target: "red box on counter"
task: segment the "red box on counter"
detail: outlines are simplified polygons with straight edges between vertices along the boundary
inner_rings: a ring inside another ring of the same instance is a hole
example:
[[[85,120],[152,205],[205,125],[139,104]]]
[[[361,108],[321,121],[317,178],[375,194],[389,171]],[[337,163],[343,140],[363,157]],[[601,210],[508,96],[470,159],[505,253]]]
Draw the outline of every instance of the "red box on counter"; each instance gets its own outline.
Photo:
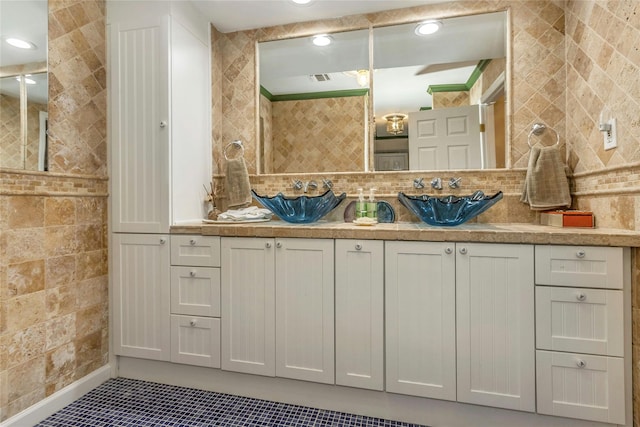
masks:
[[[578,227],[595,228],[595,219],[592,212],[584,211],[568,211],[558,210],[556,211],[545,211],[540,214],[540,221],[541,225],[545,225],[559,227]]]

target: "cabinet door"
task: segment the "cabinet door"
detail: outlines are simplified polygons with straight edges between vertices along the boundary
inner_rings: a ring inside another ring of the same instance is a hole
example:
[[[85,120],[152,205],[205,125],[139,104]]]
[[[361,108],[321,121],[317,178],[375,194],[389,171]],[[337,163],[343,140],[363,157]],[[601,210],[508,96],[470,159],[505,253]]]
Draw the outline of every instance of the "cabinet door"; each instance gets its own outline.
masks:
[[[112,273],[114,348],[115,354],[119,355],[160,360],[170,360],[170,334],[169,249],[168,236],[160,235],[112,234],[113,253],[111,269]]]
[[[168,19],[153,18],[147,22],[141,18],[138,24],[113,23],[110,32],[110,86],[111,136],[110,140],[111,158],[111,218],[112,232],[165,233],[169,231],[169,147],[168,60],[169,42]]]
[[[221,367],[226,370],[270,376],[275,376],[275,284],[273,239],[251,238],[222,238],[221,297],[221,320],[222,324],[221,343],[222,354]]]
[[[311,239],[294,238],[276,240],[276,376],[325,383],[334,383],[334,241],[329,239]]]
[[[220,368],[220,318],[215,318],[171,315],[171,362],[216,368]]]
[[[384,270],[383,266],[384,256],[384,241],[356,240],[335,240],[336,261],[335,266],[336,271],[335,278],[336,384],[378,390],[383,390],[384,330]]]
[[[622,358],[543,351],[537,351],[537,378],[538,412],[544,414],[590,420],[622,425],[625,424],[625,398],[624,363]]]
[[[386,361],[386,391],[456,401],[455,296],[455,257],[452,244],[424,242],[385,242]]]
[[[457,285],[456,289],[458,401],[490,406],[535,412],[534,272],[533,259],[533,245],[486,244],[457,244],[456,269]]]

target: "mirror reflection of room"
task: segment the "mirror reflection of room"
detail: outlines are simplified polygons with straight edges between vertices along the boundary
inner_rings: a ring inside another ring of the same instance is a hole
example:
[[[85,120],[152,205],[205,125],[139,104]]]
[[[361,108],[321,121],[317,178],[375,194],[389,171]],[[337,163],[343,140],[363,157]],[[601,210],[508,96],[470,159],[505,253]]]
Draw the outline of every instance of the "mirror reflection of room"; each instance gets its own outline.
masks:
[[[47,126],[48,114],[47,110],[48,98],[47,59],[47,2],[40,0],[24,0],[22,1],[0,1],[0,27],[2,31],[0,42],[0,168],[40,171],[47,171]]]
[[[507,23],[506,11],[437,20],[435,33],[422,35],[416,33],[417,22],[375,28],[328,35],[336,42],[344,34],[360,37],[361,54],[367,55],[366,48],[371,33],[373,45],[372,59],[352,54],[342,57],[362,59],[359,63],[339,64],[341,58],[326,49],[313,49],[309,37],[259,43],[260,94],[260,173],[323,172],[356,172],[372,170],[444,170],[505,168],[506,115]],[[371,89],[364,101],[345,113],[338,108],[338,97],[331,98],[332,90],[347,90],[347,87],[330,87],[327,82],[335,83],[350,75],[352,85],[359,81]],[[322,97],[334,116],[301,107],[303,97]],[[268,88],[275,88],[274,80],[278,80],[277,96]],[[322,77],[322,85],[312,79],[317,76]],[[329,159],[324,165],[314,159]],[[330,63],[331,67],[313,65]]]

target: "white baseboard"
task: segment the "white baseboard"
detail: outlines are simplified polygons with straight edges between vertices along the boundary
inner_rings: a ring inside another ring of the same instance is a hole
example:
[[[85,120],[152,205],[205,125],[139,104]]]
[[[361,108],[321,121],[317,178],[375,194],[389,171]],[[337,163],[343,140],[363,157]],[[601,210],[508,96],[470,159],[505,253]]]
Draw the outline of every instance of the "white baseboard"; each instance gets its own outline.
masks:
[[[32,426],[38,423],[84,395],[106,381],[111,378],[112,369],[110,365],[105,365],[53,394],[1,423],[0,427],[23,427]]]

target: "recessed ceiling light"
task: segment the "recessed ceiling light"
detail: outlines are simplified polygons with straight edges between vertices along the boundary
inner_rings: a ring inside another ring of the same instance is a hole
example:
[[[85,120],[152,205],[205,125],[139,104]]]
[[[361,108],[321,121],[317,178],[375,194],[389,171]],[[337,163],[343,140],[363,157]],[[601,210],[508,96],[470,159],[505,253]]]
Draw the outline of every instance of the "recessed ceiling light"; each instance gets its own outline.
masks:
[[[289,0],[292,2],[299,5],[306,5],[312,2],[314,0]]]
[[[421,23],[416,27],[415,32],[416,34],[421,36],[424,35],[428,35],[432,34],[436,32],[441,28],[442,24],[440,21],[430,20],[432,21],[426,21]]]
[[[332,37],[327,34],[323,34],[319,35],[313,36],[313,44],[317,46],[327,46],[332,43]]]
[[[13,37],[7,37],[6,39],[5,37],[5,42],[10,45],[21,49],[36,49],[36,45],[35,44],[25,40]]]

